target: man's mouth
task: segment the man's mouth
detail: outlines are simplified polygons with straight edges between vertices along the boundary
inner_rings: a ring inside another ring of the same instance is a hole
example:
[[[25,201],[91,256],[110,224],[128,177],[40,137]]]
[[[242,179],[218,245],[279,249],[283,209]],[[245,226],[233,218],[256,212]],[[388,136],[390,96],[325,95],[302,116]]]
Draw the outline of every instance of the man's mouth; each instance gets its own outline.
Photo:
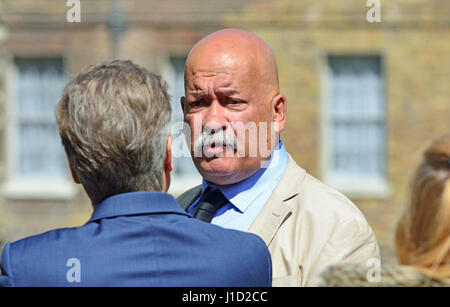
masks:
[[[208,157],[209,156],[214,156],[218,157],[223,155],[227,150],[227,146],[223,144],[219,144],[213,143],[206,147],[205,146],[205,151]],[[235,152],[236,150],[232,147],[230,147],[229,150],[231,149],[232,151],[230,152]]]
[[[226,147],[218,143],[216,147],[216,143],[212,143],[212,144],[206,147],[206,152],[208,156],[218,156],[223,154],[223,153],[226,149]]]

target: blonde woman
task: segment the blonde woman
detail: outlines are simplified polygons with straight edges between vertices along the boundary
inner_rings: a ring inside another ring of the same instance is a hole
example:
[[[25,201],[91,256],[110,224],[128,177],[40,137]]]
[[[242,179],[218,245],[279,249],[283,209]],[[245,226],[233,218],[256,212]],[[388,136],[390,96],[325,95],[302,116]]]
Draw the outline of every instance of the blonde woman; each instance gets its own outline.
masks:
[[[414,266],[427,275],[438,278],[450,278],[450,133],[435,140],[425,152],[424,157],[413,178],[411,196],[407,207],[397,226],[396,239],[396,247],[398,259],[401,264]]]
[[[412,179],[411,192],[405,210],[397,225],[395,240],[397,256],[400,265],[386,264],[382,266],[381,273],[377,283],[369,279],[367,267],[347,265],[340,265],[329,268],[322,276],[324,286],[450,286],[450,133],[435,139],[424,153],[423,158]]]

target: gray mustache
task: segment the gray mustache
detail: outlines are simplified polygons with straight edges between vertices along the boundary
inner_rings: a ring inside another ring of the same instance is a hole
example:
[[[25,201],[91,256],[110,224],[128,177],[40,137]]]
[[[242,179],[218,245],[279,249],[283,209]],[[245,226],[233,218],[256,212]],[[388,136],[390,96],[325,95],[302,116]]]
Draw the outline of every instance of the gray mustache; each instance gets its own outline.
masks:
[[[232,149],[237,151],[237,142],[234,136],[229,135],[225,134],[223,130],[219,130],[219,131],[212,134],[206,131],[203,131],[200,137],[196,141],[194,147],[194,152],[202,152],[203,148],[208,147],[214,144],[217,146],[224,146]]]

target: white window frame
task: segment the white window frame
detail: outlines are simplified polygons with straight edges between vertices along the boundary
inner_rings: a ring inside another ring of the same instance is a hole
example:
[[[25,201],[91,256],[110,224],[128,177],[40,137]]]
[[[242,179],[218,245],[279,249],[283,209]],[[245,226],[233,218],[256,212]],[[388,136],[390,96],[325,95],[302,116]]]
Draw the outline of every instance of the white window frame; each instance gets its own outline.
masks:
[[[17,155],[15,151],[17,147],[18,136],[18,127],[16,109],[17,98],[15,92],[15,86],[18,79],[18,70],[13,56],[9,56],[6,72],[6,123],[5,127],[6,131],[6,142],[7,146],[6,157],[6,181],[0,188],[2,193],[6,199],[19,200],[71,200],[76,196],[78,189],[72,180],[69,175],[66,179],[32,179],[20,178],[17,174],[16,168],[17,164]]]
[[[388,164],[387,146],[388,142],[387,135],[387,116],[386,83],[384,79],[384,87],[383,91],[385,114],[384,126],[385,130],[385,173],[383,177],[377,178],[356,178],[352,179],[346,178],[340,178],[331,174],[331,167],[330,163],[331,151],[330,145],[331,129],[331,115],[328,108],[331,104],[331,89],[332,71],[330,63],[330,56],[372,56],[375,54],[357,54],[347,53],[345,54],[331,54],[321,55],[319,67],[320,67],[322,79],[321,86],[321,128],[321,177],[324,182],[342,192],[349,197],[356,199],[385,199],[390,197],[392,193],[391,186],[387,178]],[[380,55],[381,63],[381,77],[385,78],[384,67],[384,58]]]

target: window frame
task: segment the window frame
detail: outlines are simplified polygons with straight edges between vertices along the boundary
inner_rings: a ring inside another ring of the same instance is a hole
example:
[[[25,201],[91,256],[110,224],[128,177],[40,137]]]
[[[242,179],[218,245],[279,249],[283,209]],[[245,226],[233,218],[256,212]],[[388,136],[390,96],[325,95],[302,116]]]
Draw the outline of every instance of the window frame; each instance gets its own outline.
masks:
[[[377,53],[328,53],[320,56],[321,82],[321,106],[320,110],[321,126],[321,152],[320,163],[321,177],[325,183],[337,189],[353,199],[386,199],[390,197],[392,193],[391,186],[388,179],[388,127],[387,123],[388,113],[388,104],[386,92],[387,86],[385,69],[386,61],[384,55]],[[378,57],[380,62],[380,75],[382,82],[382,91],[381,96],[383,100],[383,111],[384,115],[382,121],[383,126],[384,156],[384,173],[380,177],[366,178],[350,177],[346,178],[333,175],[331,168],[331,160],[332,152],[330,139],[333,120],[330,110],[331,104],[331,85],[333,74],[330,60],[333,58],[346,57],[350,58],[355,57]]]
[[[40,57],[32,56],[19,56],[9,55],[7,63],[5,84],[6,92],[6,121],[5,125],[6,143],[7,148],[5,153],[6,175],[5,181],[0,188],[2,193],[6,199],[17,200],[72,200],[76,195],[78,190],[71,178],[69,170],[66,178],[26,178],[18,176],[17,163],[18,155],[16,151],[18,147],[19,119],[16,110],[17,101],[16,90],[19,74],[19,70],[15,60],[20,59],[27,59],[36,60],[54,58],[62,59],[62,66],[66,68],[64,56],[44,56]]]

